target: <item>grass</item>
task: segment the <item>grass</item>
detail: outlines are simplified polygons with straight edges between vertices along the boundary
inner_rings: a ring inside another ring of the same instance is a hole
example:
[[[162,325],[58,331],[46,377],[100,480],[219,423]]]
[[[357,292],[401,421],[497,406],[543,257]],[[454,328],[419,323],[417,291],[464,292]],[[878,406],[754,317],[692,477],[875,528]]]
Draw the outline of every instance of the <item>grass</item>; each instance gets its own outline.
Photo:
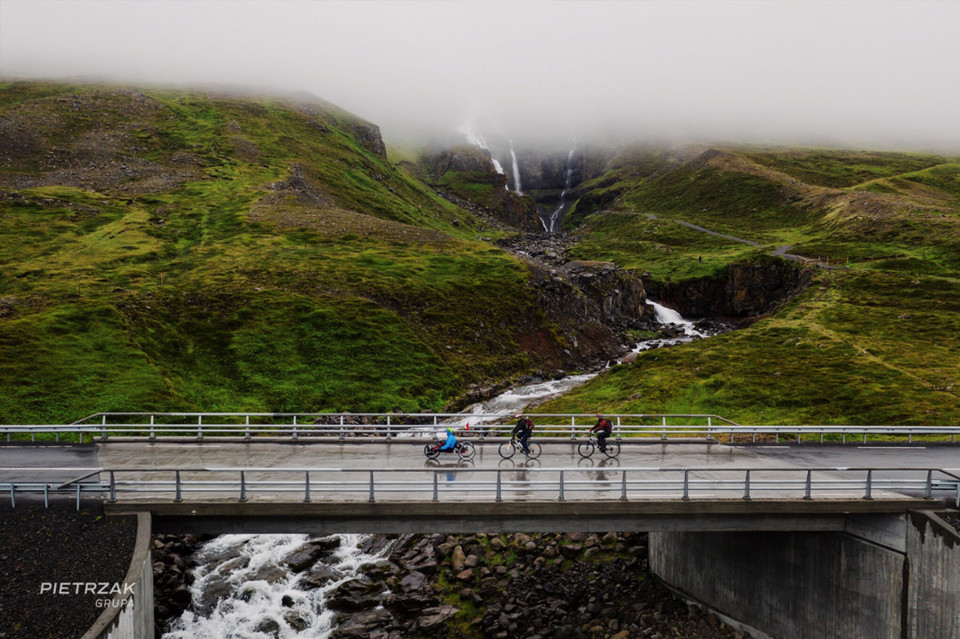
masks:
[[[956,199],[956,164],[948,158],[898,153],[854,153],[839,151],[713,151],[655,176],[619,180],[625,173],[622,167],[596,179],[618,194],[608,214],[584,216],[572,254],[581,259],[608,259],[630,269],[646,271],[658,282],[722,278],[728,265],[772,251],[777,244],[794,244],[791,252],[843,262],[846,267],[835,271],[815,271],[813,284],[794,300],[748,328],[677,347],[641,353],[634,363],[612,368],[584,385],[538,408],[545,412],[613,411],[659,413],[715,413],[745,424],[957,424],[960,420],[960,208]],[[701,233],[675,223],[678,219],[762,243],[759,249]],[[860,191],[885,190],[893,196],[863,197]]]
[[[485,223],[434,195],[430,189],[370,150],[356,132],[367,125],[344,112],[321,105],[307,113],[280,100],[227,98],[189,92],[7,83],[0,115],[30,126],[35,151],[0,165],[0,383],[0,423],[57,423],[102,410],[388,411],[438,410],[470,384],[526,372],[539,363],[518,342],[526,330],[542,331],[547,342],[555,339],[547,326],[519,326],[515,317],[535,315],[525,266],[505,252],[476,239]],[[48,151],[77,167],[72,176],[55,178],[42,159]]]
[[[895,152],[851,151],[828,149],[759,149],[746,151],[745,155],[754,161],[778,170],[809,184],[837,188],[849,187],[878,178],[886,178],[927,168],[946,161],[942,156]]]

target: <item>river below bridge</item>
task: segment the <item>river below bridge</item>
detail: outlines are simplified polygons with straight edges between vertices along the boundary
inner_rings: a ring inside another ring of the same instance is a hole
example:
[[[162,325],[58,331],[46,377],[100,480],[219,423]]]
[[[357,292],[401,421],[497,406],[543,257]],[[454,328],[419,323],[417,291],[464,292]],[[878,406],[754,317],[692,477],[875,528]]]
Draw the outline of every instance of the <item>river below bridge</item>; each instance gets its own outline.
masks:
[[[332,578],[321,587],[308,587],[283,559],[308,541],[307,535],[224,535],[207,542],[193,555],[197,564],[190,589],[194,604],[173,622],[164,639],[260,639],[327,638],[336,629],[336,615],[327,605],[329,597],[342,585],[355,579],[360,572],[382,561],[386,548],[370,542],[370,535],[340,535],[337,548],[326,561]],[[471,422],[471,428],[483,425],[483,418],[469,416],[483,414],[508,414],[520,412],[587,382],[603,370],[514,387],[489,400],[468,406],[459,422]],[[642,341],[631,349],[636,352],[684,343],[709,336],[674,311],[649,300],[654,307],[659,322],[672,327],[677,336]],[[384,461],[382,448],[352,446],[350,456],[357,467],[385,467],[423,464],[422,451],[408,444],[396,444],[388,448],[396,453],[397,459]],[[213,442],[196,446],[205,458],[198,465],[234,465]],[[550,465],[595,464],[592,460],[582,461],[572,446],[566,445],[551,455]],[[502,463],[522,470],[524,463],[513,461],[501,462],[494,448],[480,451],[476,463]],[[303,465],[291,459],[291,446],[281,446],[277,466]],[[597,462],[615,468],[620,464],[615,459]],[[457,478],[450,475],[444,477],[454,484]],[[141,463],[155,465],[157,460],[145,460]],[[259,459],[256,466],[272,465]],[[658,465],[652,455],[648,463]]]

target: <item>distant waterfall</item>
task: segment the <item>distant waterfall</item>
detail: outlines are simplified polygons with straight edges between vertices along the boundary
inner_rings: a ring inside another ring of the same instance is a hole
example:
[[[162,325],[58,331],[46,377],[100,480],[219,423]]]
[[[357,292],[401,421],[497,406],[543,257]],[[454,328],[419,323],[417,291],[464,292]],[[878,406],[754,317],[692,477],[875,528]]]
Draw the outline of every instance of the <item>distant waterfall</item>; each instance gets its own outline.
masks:
[[[572,165],[572,161],[576,146],[569,151],[566,166],[565,186],[561,194],[559,204],[550,216],[548,232],[556,232],[559,219],[564,207],[565,201],[565,197],[571,186],[573,170]]]
[[[511,138],[510,143],[510,154],[512,161],[512,168],[515,188],[515,192],[519,195],[523,195],[518,164]]]
[[[465,122],[457,131],[466,137],[468,143],[484,150],[490,153],[490,151],[484,139],[479,133],[475,131],[471,122]],[[491,153],[491,161],[493,166],[498,174],[505,175],[504,169],[501,164],[497,159],[493,158]]]

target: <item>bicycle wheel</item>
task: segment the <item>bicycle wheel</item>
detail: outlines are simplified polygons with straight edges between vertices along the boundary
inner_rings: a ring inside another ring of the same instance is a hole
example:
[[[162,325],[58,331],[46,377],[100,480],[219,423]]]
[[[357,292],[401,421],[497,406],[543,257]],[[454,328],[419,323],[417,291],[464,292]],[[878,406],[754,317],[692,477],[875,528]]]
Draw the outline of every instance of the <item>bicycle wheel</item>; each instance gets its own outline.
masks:
[[[504,459],[509,459],[513,457],[516,452],[516,448],[513,444],[513,442],[505,442],[501,443],[498,449],[499,455]]]
[[[620,454],[621,448],[620,443],[615,440],[608,440],[605,444],[605,449],[604,454],[609,458],[616,458]]]
[[[475,456],[476,452],[475,445],[471,442],[467,441],[462,443],[458,452],[461,459],[465,461],[469,461]]]
[[[581,443],[580,443],[577,450],[581,457],[586,458],[591,457],[594,452],[595,446],[591,441],[586,441]]]
[[[440,455],[439,447],[433,444],[426,444],[424,447],[424,453],[427,458],[431,459],[435,459]]]
[[[541,446],[537,443],[528,443],[528,447],[529,451],[526,455],[529,459],[534,459],[538,458],[541,454],[542,450]]]

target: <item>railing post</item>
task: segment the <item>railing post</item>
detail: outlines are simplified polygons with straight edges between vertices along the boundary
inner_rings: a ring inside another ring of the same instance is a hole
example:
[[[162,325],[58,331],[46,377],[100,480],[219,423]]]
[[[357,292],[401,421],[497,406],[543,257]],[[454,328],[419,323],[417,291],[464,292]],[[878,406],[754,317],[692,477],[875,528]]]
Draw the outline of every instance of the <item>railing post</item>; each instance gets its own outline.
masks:
[[[293,424],[292,437],[293,441],[298,439],[297,426],[297,417],[295,414],[293,417]]]
[[[15,486],[11,481],[10,488],[11,508],[15,508],[16,507],[15,502]]]
[[[575,416],[571,418],[570,440],[575,440],[576,436],[575,431]]]
[[[117,502],[116,493],[116,489],[115,474],[113,470],[110,470],[110,502]]]
[[[107,416],[104,414],[102,417],[102,424],[101,435],[103,440],[106,440],[108,436],[107,433],[106,426],[106,422]]]
[[[44,483],[44,502],[45,508],[49,508],[49,484]]]
[[[149,438],[150,440],[154,440],[156,438],[155,433],[155,416],[151,414],[150,421],[150,431]]]
[[[926,485],[924,497],[928,499],[932,499],[933,495],[932,494],[932,468],[927,473]]]
[[[370,469],[369,474],[369,491],[368,502],[375,502],[374,481],[374,471]]]
[[[864,431],[862,440],[862,444],[864,444],[865,446],[867,439],[867,435],[866,431]]]
[[[750,493],[750,470],[747,470],[745,478],[744,491],[743,500],[751,500]]]
[[[392,435],[391,417],[389,414],[387,417],[387,426],[386,439],[391,439]]]
[[[245,471],[240,471],[240,497],[239,502],[246,502],[247,500],[246,494],[245,475]]]
[[[80,510],[81,492],[81,482],[78,481],[76,485],[76,510],[78,511]]]
[[[178,469],[175,473],[175,497],[174,502],[182,502],[182,490],[180,472]]]
[[[872,500],[872,470],[868,470],[864,499],[868,500]]]
[[[496,476],[496,501],[501,503],[502,499],[502,491],[501,470],[498,469]],[[960,490],[960,488],[957,489]]]
[[[251,437],[250,430],[250,418],[249,414],[245,416],[245,430],[244,439],[248,441]]]
[[[627,501],[627,471],[623,470],[621,474],[622,475],[621,480],[621,492],[620,501]]]
[[[683,491],[682,500],[689,500],[689,470],[684,468],[683,485]]]
[[[558,501],[565,501],[564,494],[564,472],[562,469],[560,472],[559,488],[559,492]]]
[[[666,416],[662,416],[662,429],[661,440],[665,440],[667,439],[666,430],[667,422],[667,418]]]
[[[909,432],[908,435],[908,443],[912,443],[912,432]]]
[[[824,439],[824,434],[822,430],[821,430],[819,439],[819,443],[822,444]]]
[[[304,502],[308,504],[311,500],[310,485],[310,475],[309,471],[305,471],[305,495]]]
[[[203,438],[202,429],[202,415],[198,415],[198,420],[197,439],[200,440]]]
[[[812,499],[812,470],[807,470],[805,486],[805,491],[803,499],[809,500]]]
[[[621,416],[617,416],[617,423],[616,427],[617,433],[616,439],[620,440],[621,438],[622,440],[621,425]]]
[[[339,439],[343,440],[345,436],[344,427],[344,417],[345,416],[341,415],[339,421],[340,430],[339,431]]]
[[[439,501],[438,490],[438,472],[434,470],[433,475],[433,494],[432,501],[437,502]]]

